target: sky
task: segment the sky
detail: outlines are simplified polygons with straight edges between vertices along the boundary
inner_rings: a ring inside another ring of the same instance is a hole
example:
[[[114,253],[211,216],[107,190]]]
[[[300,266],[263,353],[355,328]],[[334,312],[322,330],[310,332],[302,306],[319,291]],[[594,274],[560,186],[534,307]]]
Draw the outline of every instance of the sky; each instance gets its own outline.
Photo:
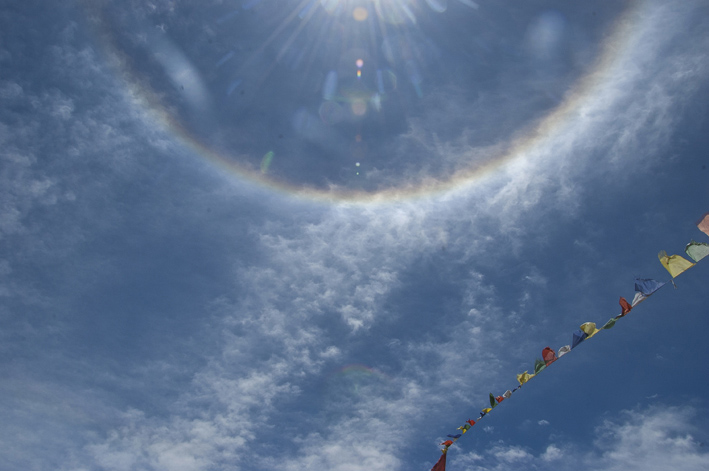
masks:
[[[688,241],[709,242],[695,225],[709,209],[709,4],[703,1],[312,0],[117,0],[52,2],[3,0],[0,11],[0,470],[117,471],[256,471],[267,470],[428,471],[440,457],[441,442],[489,404],[488,397],[517,387],[516,374],[532,369],[543,348],[567,345],[582,322],[602,324],[620,312],[619,296],[632,299],[636,277],[670,281],[656,254],[683,254]],[[580,471],[709,469],[709,398],[706,392],[709,265],[702,261],[636,307],[615,326],[586,341],[520,388],[448,449],[448,471],[576,470]]]

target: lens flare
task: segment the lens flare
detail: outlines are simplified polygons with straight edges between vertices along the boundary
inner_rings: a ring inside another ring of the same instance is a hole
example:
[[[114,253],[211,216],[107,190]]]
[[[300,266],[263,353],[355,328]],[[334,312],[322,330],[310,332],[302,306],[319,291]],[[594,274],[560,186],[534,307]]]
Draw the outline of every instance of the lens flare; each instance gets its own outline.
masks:
[[[447,9],[447,0],[426,0],[426,2],[432,10],[436,12],[441,13],[445,12]]]
[[[351,108],[354,115],[358,116],[362,116],[366,113],[367,109],[367,104],[364,100],[358,99],[351,104]]]
[[[408,138],[407,123],[436,103],[435,94],[465,90],[462,96],[489,85],[470,83],[465,77],[476,65],[463,65],[464,60],[492,61],[495,39],[461,31],[460,79],[454,69],[442,71],[440,64],[446,43],[438,43],[432,29],[417,25],[417,16],[438,22],[443,31],[456,15],[479,6],[473,0],[239,0],[240,8],[225,4],[208,12],[188,11],[193,15],[202,15],[187,23],[169,23],[171,13],[158,13],[154,22],[145,20],[151,8],[146,5],[127,9],[122,2],[83,2],[99,42],[114,60],[128,87],[161,122],[201,157],[235,175],[290,194],[323,200],[364,201],[395,200],[447,190],[479,178],[543,140],[576,106],[590,98],[598,76],[624,48],[633,23],[621,20],[639,9],[628,8],[614,24],[594,64],[571,85],[563,100],[536,117],[541,123],[500,151],[450,157],[451,165],[432,166],[410,182],[400,175],[412,176],[410,160],[387,154],[393,139]],[[540,64],[555,64],[567,54],[571,20],[555,10],[530,13],[518,52]],[[259,153],[272,147],[273,136],[282,136],[288,131],[289,157],[272,170],[275,152]],[[355,170],[361,170],[371,162],[377,162],[365,179],[349,187]],[[464,133],[479,121],[466,118],[450,132]],[[318,158],[320,154],[344,159],[324,168]],[[289,172],[283,167],[298,159],[300,172]],[[352,137],[365,130],[367,142]],[[501,40],[501,49],[517,47]],[[206,31],[196,29],[201,24],[210,24]],[[155,25],[170,24],[169,32]],[[505,139],[502,131],[491,139]]]
[[[263,156],[260,168],[262,174],[266,174],[267,173],[272,162],[273,158],[275,154],[273,151],[269,151]]]
[[[352,14],[353,18],[357,21],[364,21],[368,18],[369,14],[366,8],[360,7],[356,7],[352,12]]]

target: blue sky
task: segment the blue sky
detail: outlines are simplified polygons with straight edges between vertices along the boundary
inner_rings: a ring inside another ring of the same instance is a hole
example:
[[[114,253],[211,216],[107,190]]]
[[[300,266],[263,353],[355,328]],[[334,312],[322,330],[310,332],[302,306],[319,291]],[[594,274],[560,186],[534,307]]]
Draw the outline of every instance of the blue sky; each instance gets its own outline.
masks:
[[[236,0],[105,2],[8,2],[0,7],[0,465],[3,470],[382,470],[429,470],[440,455],[438,444],[488,404],[488,396],[516,387],[515,375],[531,368],[544,347],[561,348],[584,321],[601,324],[620,312],[618,296],[632,299],[634,278],[670,279],[656,257],[659,250],[681,254],[689,241],[709,242],[695,223],[709,208],[708,163],[709,9],[703,1],[594,2],[467,0]],[[527,384],[449,449],[448,470],[703,470],[709,468],[706,342],[709,267],[702,262],[638,306],[612,329],[596,335]]]

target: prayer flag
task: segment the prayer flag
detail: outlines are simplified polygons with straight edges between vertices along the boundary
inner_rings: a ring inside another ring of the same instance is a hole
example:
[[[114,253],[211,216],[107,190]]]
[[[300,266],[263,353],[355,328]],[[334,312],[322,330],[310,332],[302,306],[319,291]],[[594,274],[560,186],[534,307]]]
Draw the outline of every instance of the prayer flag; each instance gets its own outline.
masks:
[[[706,213],[702,218],[697,224],[697,227],[703,232],[708,235],[709,235],[709,213]]]
[[[586,333],[582,330],[579,330],[573,333],[572,344],[571,349],[575,348],[579,344],[586,338],[588,337],[588,334]]]
[[[640,292],[636,292],[632,302],[631,301],[631,306],[634,307],[641,302],[647,298],[649,296],[647,296]]]
[[[478,421],[482,418],[500,403],[509,397],[523,385],[559,358],[568,353],[586,339],[594,336],[600,331],[594,322],[586,322],[580,326],[579,330],[573,333],[572,345],[561,346],[558,351],[558,355],[548,346],[542,350],[542,359],[535,359],[534,374],[529,374],[527,370],[516,376],[519,386],[515,387],[512,391],[508,390],[500,396],[495,396],[489,392],[490,407],[482,409]],[[669,255],[663,250],[658,253],[659,261],[671,275],[673,279],[693,266],[702,259],[709,257],[709,243],[699,243],[692,240],[685,248],[685,252],[695,263],[688,260],[678,255]],[[636,293],[630,303],[623,297],[618,298],[622,310],[621,314],[609,319],[600,329],[609,329],[613,327],[619,318],[624,317],[637,305],[665,285],[667,283],[649,279],[635,279],[635,286]],[[468,419],[465,424],[457,428],[462,433],[446,435],[453,440],[447,440],[441,443],[444,447],[442,455],[430,471],[445,471],[446,459],[448,448],[472,427],[476,424],[476,420]],[[696,225],[705,234],[709,235],[709,213],[706,213]]]
[[[537,359],[536,358],[534,367],[535,375],[536,375],[546,368],[546,364],[543,360],[539,359]]]
[[[624,316],[632,310],[632,306],[631,305],[625,298],[621,297],[620,298],[619,303],[622,309],[621,317]]]
[[[664,250],[658,253],[658,257],[662,265],[666,268],[673,278],[677,277],[682,273],[693,266],[695,264],[691,262],[678,255],[668,256]]]
[[[580,326],[580,328],[583,332],[587,334],[587,338],[591,338],[592,337],[597,333],[599,332],[599,329],[597,329],[595,323],[591,322],[586,322]]]
[[[665,282],[661,282],[651,279],[635,279],[635,291],[641,293],[646,296],[649,296],[666,284]]]
[[[697,263],[705,257],[709,255],[709,244],[705,243],[699,243],[692,240],[686,247],[685,250],[686,254],[693,260]]]
[[[556,354],[553,349],[552,349],[548,346],[544,348],[542,352],[542,356],[546,364],[546,366],[548,366],[552,363],[557,360],[557,358]]]
[[[447,455],[445,451],[444,451],[442,455],[439,459],[437,463],[435,464],[431,470],[432,471],[445,471],[446,463],[446,457]]]
[[[612,328],[615,324],[616,323],[616,319],[615,318],[611,318],[610,320],[606,322],[602,328],[603,329],[608,329]]]
[[[524,384],[530,380],[531,378],[535,376],[534,374],[530,375],[526,370],[524,373],[520,374],[517,375],[517,379],[520,384],[520,385]]]

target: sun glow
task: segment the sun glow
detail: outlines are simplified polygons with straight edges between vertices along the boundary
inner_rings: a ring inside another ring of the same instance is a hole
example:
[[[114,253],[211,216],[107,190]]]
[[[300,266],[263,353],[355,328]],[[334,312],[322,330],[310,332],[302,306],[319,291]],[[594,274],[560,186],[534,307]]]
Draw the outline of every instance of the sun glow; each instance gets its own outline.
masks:
[[[178,23],[171,26],[174,32],[160,30],[125,11],[121,20],[114,20],[109,7],[92,6],[118,58],[143,57],[146,64],[153,60],[152,69],[125,68],[127,76],[168,125],[202,155],[241,176],[269,186],[304,195],[355,199],[417,193],[425,188],[442,189],[484,173],[525,145],[514,143],[510,150],[476,156],[447,157],[451,163],[412,174],[410,163],[391,150],[406,133],[412,117],[424,115],[436,104],[434,98],[440,87],[454,83],[455,70],[440,69],[436,30],[419,27],[434,19],[442,28],[451,23],[453,12],[469,11],[478,5],[468,0],[244,0],[240,9],[222,11],[212,17],[213,23],[204,38]],[[554,16],[542,16],[535,31],[550,32],[528,49],[538,56],[548,55],[558,38],[560,20]],[[125,40],[143,33],[152,39],[143,45]],[[198,38],[194,44],[174,39],[182,37]],[[452,124],[451,133],[460,131]]]

